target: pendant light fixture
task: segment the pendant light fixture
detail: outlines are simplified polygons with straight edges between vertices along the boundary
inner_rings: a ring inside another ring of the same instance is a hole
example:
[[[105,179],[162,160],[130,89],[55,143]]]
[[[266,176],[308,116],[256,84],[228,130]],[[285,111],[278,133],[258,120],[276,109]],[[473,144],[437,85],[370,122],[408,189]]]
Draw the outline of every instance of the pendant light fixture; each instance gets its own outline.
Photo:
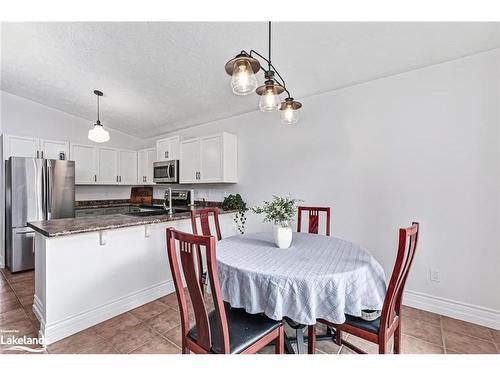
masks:
[[[226,63],[225,68],[227,74],[231,75],[231,87],[234,94],[241,95],[246,95],[250,94],[254,91],[260,96],[259,107],[262,112],[272,112],[278,110],[282,113],[280,115],[282,124],[291,125],[297,123],[298,119],[298,110],[302,107],[301,103],[294,100],[287,89],[284,80],[277,70],[273,65],[271,61],[271,22],[268,23],[268,59],[252,49],[249,53],[243,50],[237,56]],[[263,70],[265,80],[264,85],[257,87],[257,80],[255,75],[259,70]],[[267,70],[263,68],[255,56],[260,58],[267,63]],[[279,95],[286,91],[287,97],[284,101],[280,100]]]
[[[88,139],[98,143],[108,142],[110,138],[108,131],[104,130],[103,126],[100,122],[100,118],[99,117],[100,113],[99,102],[99,98],[104,94],[98,90],[94,90],[94,93],[97,97],[97,120],[92,129],[88,133]]]

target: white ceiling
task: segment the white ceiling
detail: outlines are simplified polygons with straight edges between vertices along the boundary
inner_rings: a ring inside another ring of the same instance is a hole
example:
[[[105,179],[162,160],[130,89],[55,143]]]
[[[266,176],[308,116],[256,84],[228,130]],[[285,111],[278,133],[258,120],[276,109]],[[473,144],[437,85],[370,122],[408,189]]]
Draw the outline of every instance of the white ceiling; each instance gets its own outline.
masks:
[[[105,92],[101,104],[103,124],[141,138],[148,138],[170,131],[255,110],[259,101],[256,95],[241,97],[233,95],[229,87],[230,77],[224,72],[224,64],[242,49],[255,49],[267,56],[267,26],[266,22],[250,23],[177,23],[169,22],[137,23],[3,23],[1,37],[1,89],[86,119],[91,123],[95,120],[95,88]],[[293,96],[298,99],[315,94],[434,64],[491,49],[500,47],[500,23],[273,23],[273,63],[284,77]]]

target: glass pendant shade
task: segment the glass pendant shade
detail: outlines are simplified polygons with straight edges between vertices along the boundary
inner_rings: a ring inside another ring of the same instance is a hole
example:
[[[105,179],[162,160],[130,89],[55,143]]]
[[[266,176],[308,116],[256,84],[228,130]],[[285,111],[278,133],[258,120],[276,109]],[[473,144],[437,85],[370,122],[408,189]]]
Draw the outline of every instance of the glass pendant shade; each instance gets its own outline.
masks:
[[[100,143],[106,142],[110,140],[109,132],[105,130],[101,124],[96,123],[92,129],[88,131],[88,139],[95,142]]]
[[[299,115],[298,110],[302,107],[301,103],[293,100],[293,98],[289,97],[284,100],[281,104],[280,109],[280,115],[281,123],[285,125],[292,125],[298,123]]]
[[[259,107],[262,112],[272,112],[277,110],[279,106],[280,102],[279,96],[276,94],[271,90],[262,95],[259,102]]]
[[[234,64],[232,76],[231,81],[231,88],[234,94],[239,95],[248,95],[254,92],[257,86],[257,80],[249,61],[246,59],[237,60]]]
[[[281,123],[285,125],[292,125],[297,123],[299,118],[298,110],[294,110],[291,106],[283,110],[280,111],[280,115]]]

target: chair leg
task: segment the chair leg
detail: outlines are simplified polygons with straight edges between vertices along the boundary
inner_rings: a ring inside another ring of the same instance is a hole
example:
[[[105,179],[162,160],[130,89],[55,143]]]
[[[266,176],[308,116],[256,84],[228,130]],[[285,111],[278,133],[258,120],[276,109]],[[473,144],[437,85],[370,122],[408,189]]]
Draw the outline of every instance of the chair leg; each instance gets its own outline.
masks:
[[[315,325],[311,325],[309,326],[308,327],[308,354],[315,354],[316,338],[316,333],[315,329],[316,327]]]
[[[379,354],[386,354],[386,343],[384,340],[383,342],[379,342]]]
[[[337,345],[341,346],[342,344],[342,331],[340,329],[336,328],[335,331],[335,341]]]
[[[394,339],[393,344],[394,350],[394,354],[400,354],[401,350],[401,324],[399,323],[397,328],[394,333]]]
[[[278,336],[275,341],[275,353],[278,354],[284,354],[284,345],[285,347],[284,340],[284,330],[283,326],[281,326],[278,331]]]

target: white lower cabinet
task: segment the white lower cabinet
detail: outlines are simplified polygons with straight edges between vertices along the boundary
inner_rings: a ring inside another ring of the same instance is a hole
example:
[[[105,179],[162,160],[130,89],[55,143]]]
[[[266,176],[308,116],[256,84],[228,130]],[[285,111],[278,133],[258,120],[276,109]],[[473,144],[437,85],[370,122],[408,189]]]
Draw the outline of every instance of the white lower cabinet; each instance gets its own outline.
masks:
[[[224,132],[214,135],[181,141],[180,146],[180,183],[233,183],[237,182],[237,136]]]
[[[97,183],[98,167],[98,149],[94,147],[86,145],[72,143],[70,146],[70,150],[71,160],[75,161],[75,184],[93,184]]]

